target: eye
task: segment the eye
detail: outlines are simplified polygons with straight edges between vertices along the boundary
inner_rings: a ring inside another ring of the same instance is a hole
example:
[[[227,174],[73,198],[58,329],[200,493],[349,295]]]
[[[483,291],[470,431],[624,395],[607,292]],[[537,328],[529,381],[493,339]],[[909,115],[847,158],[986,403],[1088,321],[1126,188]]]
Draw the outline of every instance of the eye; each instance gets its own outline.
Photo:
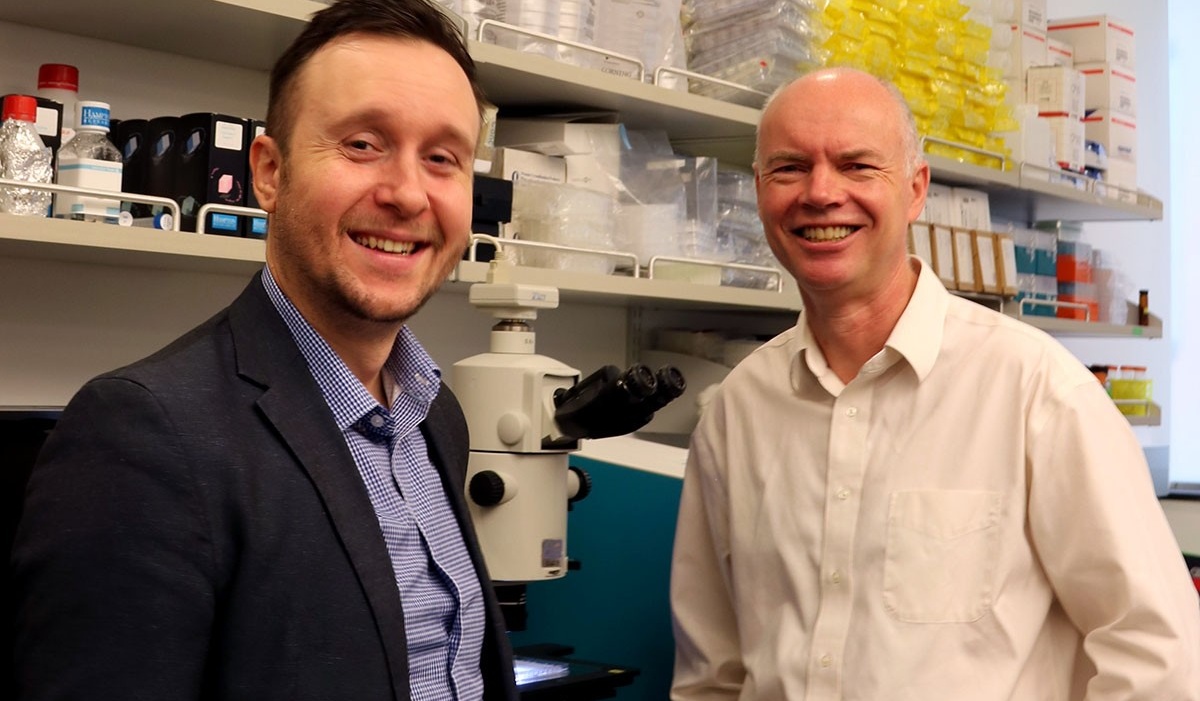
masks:
[[[365,139],[354,139],[347,142],[348,147],[353,150],[366,151],[375,149],[375,145]]]

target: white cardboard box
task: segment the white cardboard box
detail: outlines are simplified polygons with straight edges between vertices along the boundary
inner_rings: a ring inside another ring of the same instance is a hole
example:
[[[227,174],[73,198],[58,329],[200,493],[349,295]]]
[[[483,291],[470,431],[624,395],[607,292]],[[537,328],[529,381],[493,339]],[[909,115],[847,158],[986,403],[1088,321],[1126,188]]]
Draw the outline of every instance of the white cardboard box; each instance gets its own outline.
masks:
[[[1008,40],[1000,43],[1008,48],[995,50],[991,63],[1001,70],[1004,78],[1020,78],[1029,67],[1047,64],[1047,36],[1045,31],[1016,24],[1000,24],[993,28],[994,32],[1009,32],[1011,36]]]
[[[1085,111],[1108,110],[1114,113],[1136,117],[1137,98],[1136,75],[1132,70],[1102,62],[1080,63],[1076,67],[1083,75],[1085,83]]]
[[[1135,162],[1118,159],[1109,159],[1108,167],[1104,174],[1104,183],[1115,186],[1106,188],[1105,193],[1109,198],[1135,203],[1137,199],[1137,166]]]
[[[985,192],[969,188],[959,187],[953,187],[953,206],[959,211],[956,225],[969,229],[988,229],[991,224],[989,195]]]
[[[954,205],[953,187],[936,183],[930,183],[926,198],[924,210],[919,219],[928,223],[949,226],[961,226],[960,213]]]
[[[1083,74],[1074,68],[1062,66],[1036,66],[1028,69],[1026,77],[1026,101],[1037,106],[1039,116],[1069,116],[1077,119],[1083,116],[1085,111],[1085,83]]]
[[[1043,31],[1047,29],[1047,0],[1012,0],[1006,7],[1012,11],[1003,13],[999,2],[993,5],[994,11],[1001,12],[995,19],[1025,25]]]
[[[1130,25],[1109,15],[1088,16],[1053,20],[1048,23],[1047,35],[1055,39],[1069,42],[1074,47],[1075,63],[1105,62],[1131,69],[1136,69],[1134,31]]]
[[[507,146],[552,156],[595,154],[601,165],[608,173],[619,174],[623,124],[592,122],[547,118],[543,119],[499,119],[496,124],[495,143],[497,147]]]
[[[1073,67],[1075,62],[1073,46],[1067,42],[1053,38],[1047,35],[1047,58],[1050,65]]]
[[[1055,117],[1041,117],[1050,125],[1053,138],[1055,160],[1064,169],[1075,171],[1082,171],[1085,160],[1085,127],[1079,118],[1068,116],[1059,116]]]
[[[1013,160],[1018,163],[1027,163],[1043,168],[1055,167],[1052,132],[1048,123],[1038,118],[1036,106],[1026,104],[1014,109],[1014,115],[1019,125],[1018,131],[1004,133],[1005,142],[1010,150]],[[1039,174],[1032,177],[1043,177]]]
[[[1098,110],[1086,116],[1083,120],[1085,139],[1093,141],[1097,141],[1105,147],[1109,161],[1109,168],[1114,159],[1137,162],[1137,145],[1136,122],[1134,118],[1124,115],[1114,113],[1109,110]]]
[[[545,155],[524,150],[505,147],[495,148],[490,172],[491,176],[513,181],[559,183],[566,183],[566,161],[562,157]]]

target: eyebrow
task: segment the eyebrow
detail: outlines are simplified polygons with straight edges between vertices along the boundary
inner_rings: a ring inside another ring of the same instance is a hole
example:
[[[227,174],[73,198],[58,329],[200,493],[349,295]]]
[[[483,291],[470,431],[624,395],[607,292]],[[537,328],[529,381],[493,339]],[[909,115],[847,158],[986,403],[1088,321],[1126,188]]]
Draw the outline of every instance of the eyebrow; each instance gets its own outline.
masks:
[[[884,160],[884,154],[876,149],[870,148],[860,148],[840,152],[835,155],[835,160],[840,163],[852,162],[866,159],[873,160]],[[773,153],[766,159],[765,165],[769,167],[782,163],[812,164],[812,158],[805,153],[789,151]]]
[[[387,110],[372,107],[346,116],[331,123],[329,128],[335,132],[358,126],[367,127],[373,125],[385,123],[391,113]],[[478,137],[469,134],[456,126],[448,123],[441,123],[437,132],[439,136],[447,138],[459,145],[465,150],[473,150],[472,143]]]

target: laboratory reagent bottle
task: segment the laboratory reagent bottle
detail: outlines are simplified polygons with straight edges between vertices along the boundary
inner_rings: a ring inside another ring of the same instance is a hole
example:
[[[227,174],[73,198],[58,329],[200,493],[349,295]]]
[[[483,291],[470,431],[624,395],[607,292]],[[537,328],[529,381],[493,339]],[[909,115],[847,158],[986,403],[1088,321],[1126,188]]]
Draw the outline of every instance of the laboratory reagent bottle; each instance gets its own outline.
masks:
[[[116,192],[121,192],[123,163],[122,154],[109,139],[110,110],[108,103],[93,101],[77,102],[78,118],[75,137],[59,150],[58,183],[75,187]],[[117,223],[120,215],[120,200],[107,198],[60,193],[56,197],[54,217],[96,222]]]
[[[9,95],[4,98],[0,113],[0,178],[35,183],[50,183],[53,175],[52,152],[44,143],[35,126],[37,102],[35,97],[24,95]],[[0,212],[22,215],[46,216],[50,211],[51,194],[47,191],[11,186],[0,188]]]

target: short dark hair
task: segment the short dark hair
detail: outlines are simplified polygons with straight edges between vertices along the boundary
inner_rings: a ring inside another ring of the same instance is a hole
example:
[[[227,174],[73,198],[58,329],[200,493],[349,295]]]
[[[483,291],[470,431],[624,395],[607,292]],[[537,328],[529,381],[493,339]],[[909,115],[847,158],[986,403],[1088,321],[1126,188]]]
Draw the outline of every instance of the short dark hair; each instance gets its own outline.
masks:
[[[476,102],[481,111],[486,99],[477,81],[475,64],[468,52],[465,40],[458,26],[432,0],[335,0],[330,6],[314,14],[309,24],[274,64],[270,77],[266,132],[276,140],[281,150],[286,152],[293,122],[295,86],[297,75],[305,63],[326,44],[342,36],[359,33],[429,42],[447,52],[462,68],[472,87]],[[389,70],[420,70],[412,66],[395,66]]]

